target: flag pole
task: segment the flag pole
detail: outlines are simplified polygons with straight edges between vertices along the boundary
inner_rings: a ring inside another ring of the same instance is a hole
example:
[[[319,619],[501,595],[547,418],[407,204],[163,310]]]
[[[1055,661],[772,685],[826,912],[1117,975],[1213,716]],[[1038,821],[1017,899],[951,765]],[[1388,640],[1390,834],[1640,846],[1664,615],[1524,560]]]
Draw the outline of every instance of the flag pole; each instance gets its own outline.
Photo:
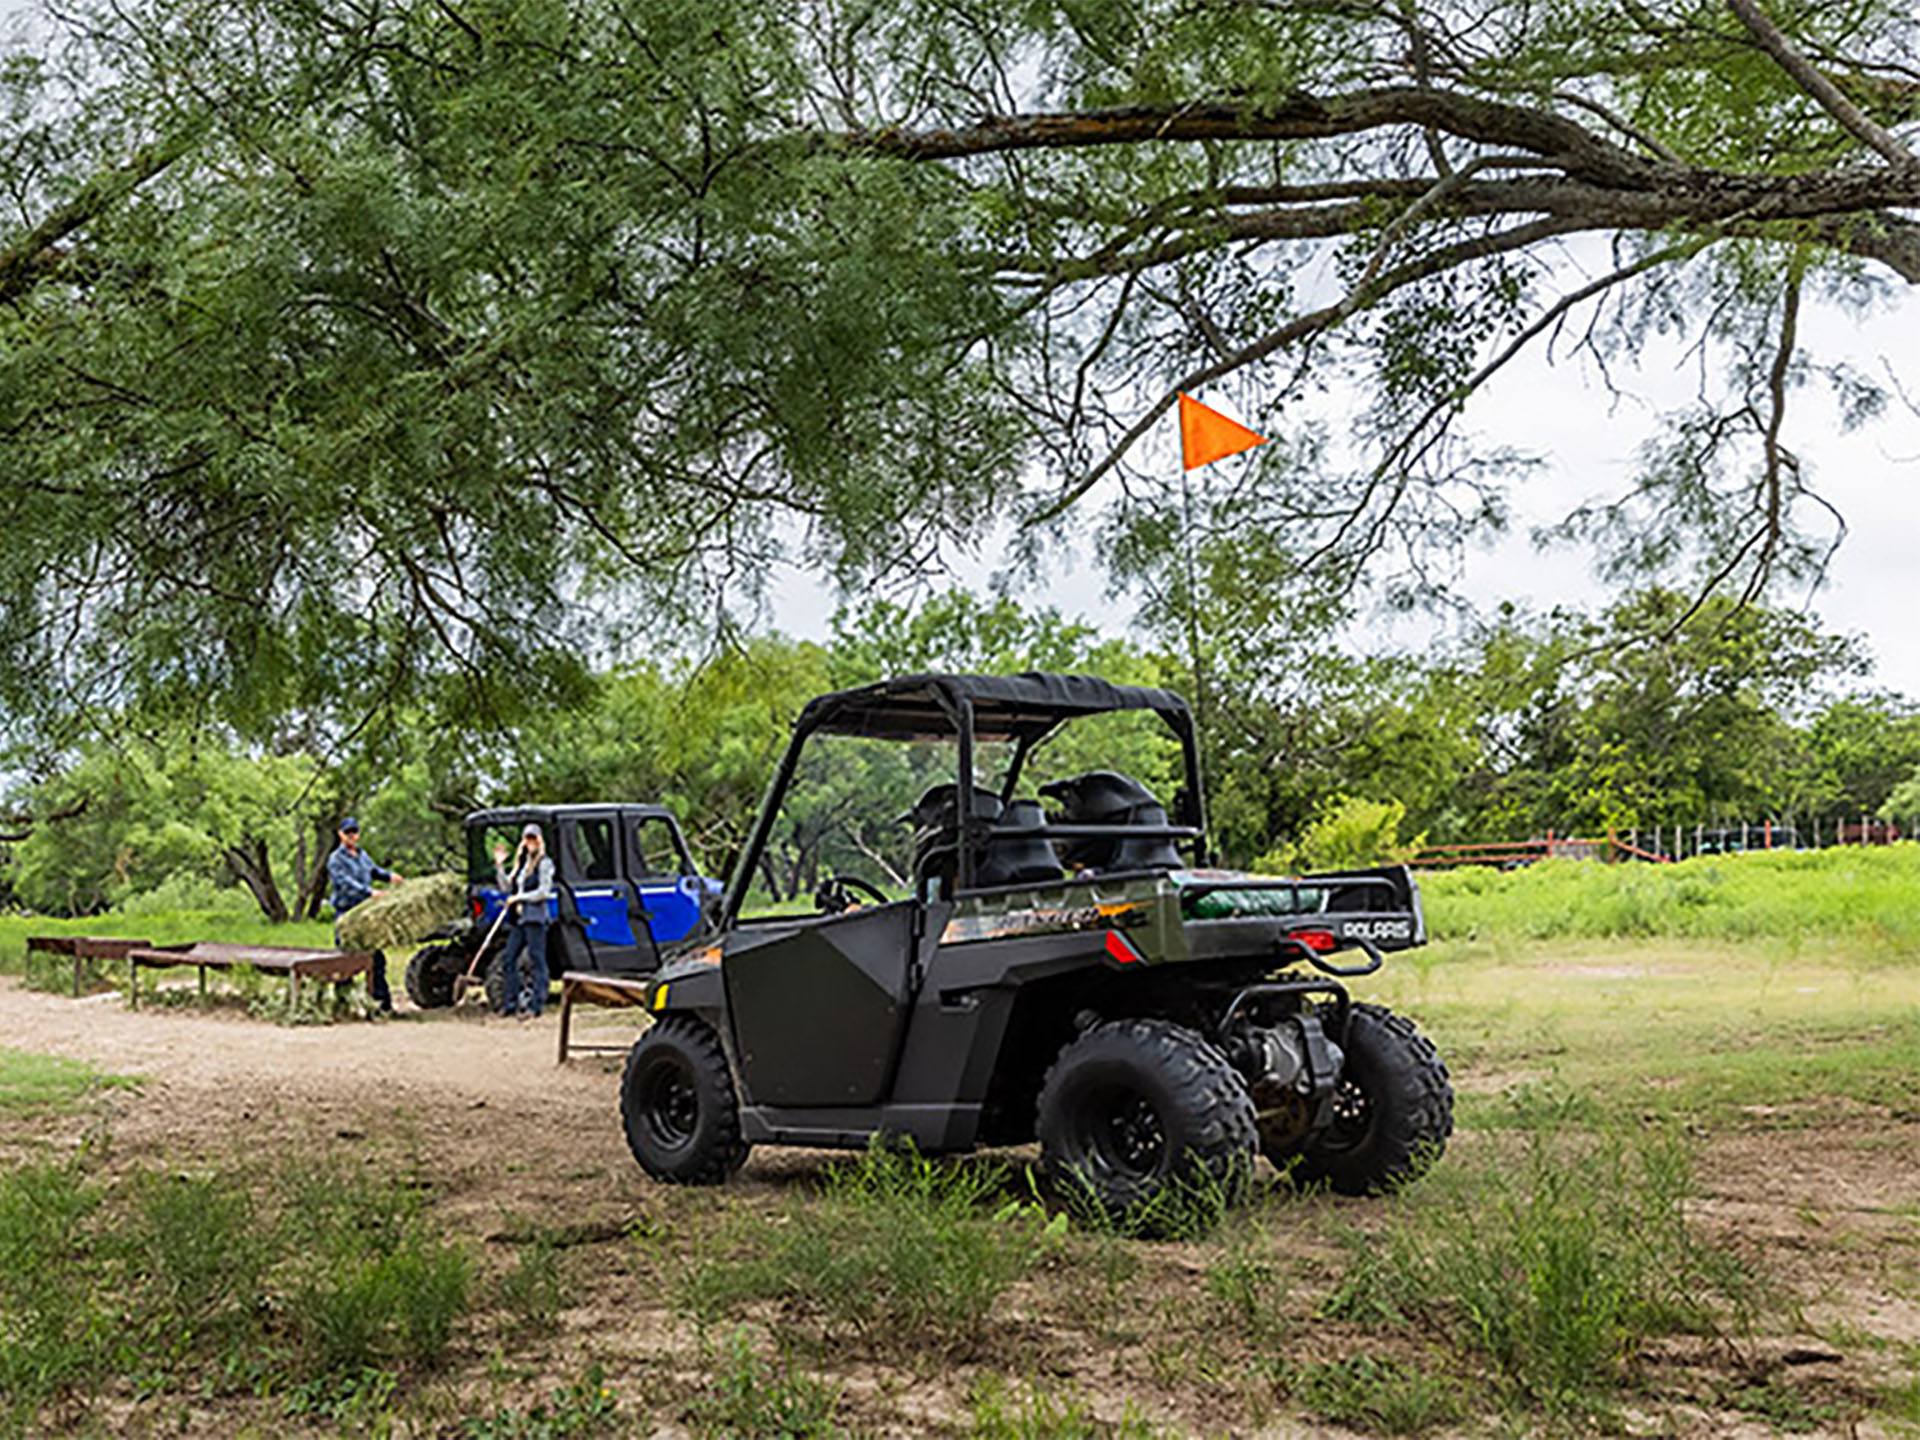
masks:
[[[1181,457],[1182,547],[1185,573],[1187,622],[1190,658],[1194,679],[1194,711],[1196,727],[1202,736],[1208,735],[1206,685],[1198,616],[1197,570],[1194,551],[1194,518],[1190,469],[1185,464],[1184,452]]]

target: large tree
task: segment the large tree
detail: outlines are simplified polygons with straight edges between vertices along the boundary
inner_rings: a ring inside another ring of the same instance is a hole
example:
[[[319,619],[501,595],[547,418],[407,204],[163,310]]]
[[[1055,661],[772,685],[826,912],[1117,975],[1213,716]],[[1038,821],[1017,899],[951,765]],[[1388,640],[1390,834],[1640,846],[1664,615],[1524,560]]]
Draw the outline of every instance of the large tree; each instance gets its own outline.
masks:
[[[55,0],[0,72],[0,433],[7,437],[0,548],[0,704],[15,714],[141,703],[217,712],[246,728],[297,711],[345,723],[406,696],[480,721],[505,700],[578,682],[582,659],[633,653],[668,620],[711,615],[783,550],[862,580],[923,565],[1011,517],[1034,550],[1103,518],[1119,549],[1176,521],[1170,561],[1191,571],[1194,548],[1254,533],[1291,556],[1301,585],[1345,592],[1368,574],[1398,600],[1431,590],[1435,553],[1501,516],[1514,457],[1469,444],[1453,423],[1477,388],[1563,330],[1615,368],[1657,331],[1698,340],[1707,377],[1626,492],[1569,520],[1634,568],[1677,567],[1744,596],[1820,564],[1828,519],[1790,440],[1789,394],[1820,373],[1863,415],[1886,399],[1866,378],[1803,353],[1799,317],[1813,302],[1872,308],[1920,278],[1914,17],[1899,0],[1496,3],[1491,0],[871,0],[863,5],[725,0]],[[1180,492],[1137,453],[1177,389],[1233,382],[1251,419],[1296,441],[1242,467],[1231,492]],[[1341,386],[1341,434],[1314,434],[1312,393]],[[1188,614],[1188,651],[1204,684],[1202,617]]]

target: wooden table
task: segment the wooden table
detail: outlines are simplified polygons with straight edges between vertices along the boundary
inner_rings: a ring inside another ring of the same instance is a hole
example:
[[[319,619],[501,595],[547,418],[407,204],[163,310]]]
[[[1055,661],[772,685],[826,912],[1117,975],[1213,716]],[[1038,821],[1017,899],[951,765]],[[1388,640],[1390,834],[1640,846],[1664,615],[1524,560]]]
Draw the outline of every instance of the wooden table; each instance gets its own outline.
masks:
[[[130,1005],[138,1006],[137,978],[140,967],[165,969],[188,965],[198,968],[200,994],[206,995],[207,971],[249,967],[264,973],[286,974],[290,1001],[297,1005],[302,979],[317,979],[343,985],[371,970],[372,956],[367,952],[202,942],[182,948],[146,947],[128,950]]]
[[[603,1053],[623,1053],[631,1044],[613,1045],[570,1044],[570,1028],[573,1008],[576,1002],[614,1008],[646,1008],[654,985],[652,977],[569,971],[562,974],[557,1063],[565,1064],[573,1051]]]
[[[76,998],[80,997],[84,962],[88,960],[124,961],[131,950],[153,948],[147,939],[88,936],[42,936],[27,937],[26,949],[30,952],[70,957],[73,965],[72,995]]]

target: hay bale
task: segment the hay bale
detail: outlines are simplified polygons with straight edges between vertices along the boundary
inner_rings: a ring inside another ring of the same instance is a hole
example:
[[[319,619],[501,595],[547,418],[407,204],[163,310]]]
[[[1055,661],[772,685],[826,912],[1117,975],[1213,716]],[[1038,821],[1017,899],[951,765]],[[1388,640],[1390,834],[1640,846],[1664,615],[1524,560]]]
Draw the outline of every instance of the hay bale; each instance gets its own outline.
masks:
[[[467,882],[458,874],[443,872],[403,881],[350,909],[338,922],[339,943],[352,950],[380,950],[399,949],[427,939],[443,925],[464,918],[467,904]]]

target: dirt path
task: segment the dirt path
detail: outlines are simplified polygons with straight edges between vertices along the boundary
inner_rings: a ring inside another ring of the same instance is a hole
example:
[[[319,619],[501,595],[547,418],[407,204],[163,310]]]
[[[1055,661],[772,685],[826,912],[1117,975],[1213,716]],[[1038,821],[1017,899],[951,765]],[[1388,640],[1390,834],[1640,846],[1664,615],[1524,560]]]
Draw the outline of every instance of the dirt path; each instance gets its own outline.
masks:
[[[605,1064],[556,1065],[557,1015],[525,1023],[491,1016],[475,1005],[441,1013],[404,1010],[392,1021],[299,1027],[269,1025],[235,1010],[158,1007],[129,1011],[115,992],[80,1000],[26,989],[15,979],[0,979],[0,1036],[9,1046],[86,1061],[111,1073],[137,1076],[149,1087],[230,1088],[255,1093],[312,1094],[334,1100],[453,1102],[524,1096],[535,1082],[541,1094],[603,1105],[609,1094]],[[575,1014],[576,1038],[616,1039],[634,1028],[625,1017],[587,1012]]]

